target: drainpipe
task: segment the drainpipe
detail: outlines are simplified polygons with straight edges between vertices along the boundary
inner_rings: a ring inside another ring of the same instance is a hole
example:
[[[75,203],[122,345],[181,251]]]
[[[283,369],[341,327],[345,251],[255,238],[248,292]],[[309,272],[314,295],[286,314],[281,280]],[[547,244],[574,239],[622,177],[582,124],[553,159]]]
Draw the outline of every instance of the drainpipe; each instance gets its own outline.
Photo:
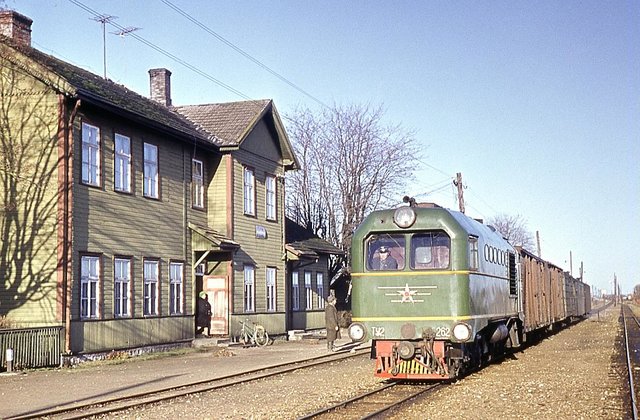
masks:
[[[65,130],[64,141],[64,151],[63,202],[63,265],[62,275],[63,275],[65,314],[65,354],[70,355],[71,353],[70,343],[71,315],[71,307],[72,285],[69,276],[69,231],[70,227],[69,222],[70,216],[69,212],[70,178],[69,174],[70,166],[70,145],[73,139],[73,123],[79,107],[81,103],[80,99],[76,99],[76,101],[69,117],[69,120]],[[65,100],[61,97],[61,103]]]

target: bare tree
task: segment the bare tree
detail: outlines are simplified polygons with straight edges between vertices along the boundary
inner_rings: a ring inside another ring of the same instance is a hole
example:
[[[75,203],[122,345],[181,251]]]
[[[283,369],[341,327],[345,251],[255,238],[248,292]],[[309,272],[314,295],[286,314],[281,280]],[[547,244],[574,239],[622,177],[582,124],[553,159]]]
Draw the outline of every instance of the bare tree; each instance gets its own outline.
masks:
[[[383,122],[384,112],[382,106],[335,106],[315,114],[307,109],[298,110],[286,118],[288,131],[302,168],[287,179],[288,206],[287,213],[292,219],[312,230],[319,236],[331,242],[349,254],[352,233],[370,211],[400,201],[405,185],[412,180],[413,173],[418,164],[419,154],[413,133],[398,125],[386,126]]]
[[[528,230],[526,220],[520,215],[514,215],[500,214],[489,219],[488,224],[496,228],[497,231],[514,246],[521,246],[525,249],[535,254],[535,243],[532,235]]]

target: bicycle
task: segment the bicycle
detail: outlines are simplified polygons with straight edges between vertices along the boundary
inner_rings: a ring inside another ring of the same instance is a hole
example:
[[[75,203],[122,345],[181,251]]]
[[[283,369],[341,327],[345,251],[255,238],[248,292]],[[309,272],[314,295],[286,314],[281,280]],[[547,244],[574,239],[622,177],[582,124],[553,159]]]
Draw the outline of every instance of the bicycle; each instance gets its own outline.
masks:
[[[239,341],[244,345],[256,345],[261,347],[267,345],[269,342],[269,338],[268,334],[263,326],[259,324],[256,324],[247,319],[247,321],[240,321],[242,327],[239,333]]]

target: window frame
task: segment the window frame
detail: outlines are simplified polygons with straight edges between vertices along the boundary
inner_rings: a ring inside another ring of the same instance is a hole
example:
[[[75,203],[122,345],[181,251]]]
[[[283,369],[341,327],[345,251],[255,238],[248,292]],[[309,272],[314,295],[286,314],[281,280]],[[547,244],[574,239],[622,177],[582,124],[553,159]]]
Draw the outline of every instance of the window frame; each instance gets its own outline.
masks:
[[[292,311],[300,311],[300,297],[299,276],[299,272],[293,270],[291,279],[292,289]]]
[[[243,309],[245,313],[251,313],[255,312],[255,266],[247,264],[243,266]]]
[[[160,260],[156,259],[146,258],[143,261],[143,316],[148,317],[159,316],[159,305],[160,265]],[[154,266],[155,277],[148,277],[148,266]]]
[[[131,149],[132,143],[130,137],[116,132],[114,135],[114,180],[114,190],[123,193],[132,193],[132,156]],[[126,138],[126,144],[128,148],[128,152],[122,152],[118,146],[119,141],[123,141]]]
[[[159,170],[159,149],[157,145],[147,142],[143,142],[143,196],[147,198],[156,199],[160,198],[159,189],[160,191]],[[152,157],[148,155],[153,149],[156,155]]]
[[[265,179],[265,216],[266,220],[273,221],[277,221],[277,180],[276,176],[272,175],[267,175]]]
[[[82,121],[81,128],[82,157],[81,162],[81,182],[87,186],[101,187],[101,172],[102,168],[101,161],[101,145],[102,147],[100,128]],[[90,136],[95,130],[95,136]]]
[[[201,160],[193,158],[192,161],[192,207],[198,209],[205,209],[204,194],[204,162]],[[197,173],[196,169],[199,165],[199,174]]]
[[[243,211],[245,215],[256,217],[256,183],[255,172],[253,168],[249,167],[243,167]]]
[[[101,279],[102,275],[101,270],[101,257],[96,255],[81,255],[80,262],[80,306],[79,311],[81,320],[100,319],[100,299]],[[86,267],[89,271],[84,271]],[[92,268],[92,263],[95,263]]]
[[[452,240],[448,233],[442,230],[434,230],[412,234],[410,240],[410,249],[409,264],[411,269],[420,271],[425,270],[446,270],[450,269],[452,261],[451,254]],[[418,263],[416,260],[416,252],[419,248],[415,242],[417,239],[426,237],[430,235],[431,241],[431,245],[428,246],[430,253],[430,260],[422,264],[429,265],[434,265],[430,267],[417,267]],[[444,247],[444,245],[436,243],[436,240],[441,238],[446,238],[447,242],[446,247],[446,266],[441,260],[441,256],[438,254],[434,254],[434,249]]]
[[[170,261],[169,266],[169,315],[182,315],[184,306],[184,263],[176,261]],[[177,273],[180,276],[176,276]]]
[[[276,312],[277,308],[277,267],[266,267],[265,273],[266,301],[266,312]]]
[[[132,262],[131,258],[121,257],[114,257],[114,291],[113,297],[114,301],[113,312],[115,318],[128,318],[132,317],[131,304],[131,292]],[[118,263],[122,263],[126,264],[126,272],[118,268]],[[126,274],[126,277],[118,276],[118,273]]]
[[[304,271],[305,289],[305,310],[313,310],[313,299],[312,276],[312,271]]]
[[[325,309],[325,303],[326,303],[324,295],[324,273],[322,272],[316,272],[316,287],[318,298],[318,308],[321,309]]]
[[[469,236],[468,240],[469,264],[469,270],[474,271],[479,271],[479,261],[480,263],[479,254],[479,244],[478,237],[474,236]]]

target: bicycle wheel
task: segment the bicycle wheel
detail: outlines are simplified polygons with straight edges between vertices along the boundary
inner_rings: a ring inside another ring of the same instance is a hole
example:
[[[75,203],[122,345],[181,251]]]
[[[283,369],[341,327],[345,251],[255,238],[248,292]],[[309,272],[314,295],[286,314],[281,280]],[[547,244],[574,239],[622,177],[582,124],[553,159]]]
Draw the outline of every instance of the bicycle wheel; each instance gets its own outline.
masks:
[[[259,346],[263,346],[267,345],[269,341],[269,337],[267,333],[264,328],[258,327],[255,332],[254,335],[254,339],[255,343]]]

